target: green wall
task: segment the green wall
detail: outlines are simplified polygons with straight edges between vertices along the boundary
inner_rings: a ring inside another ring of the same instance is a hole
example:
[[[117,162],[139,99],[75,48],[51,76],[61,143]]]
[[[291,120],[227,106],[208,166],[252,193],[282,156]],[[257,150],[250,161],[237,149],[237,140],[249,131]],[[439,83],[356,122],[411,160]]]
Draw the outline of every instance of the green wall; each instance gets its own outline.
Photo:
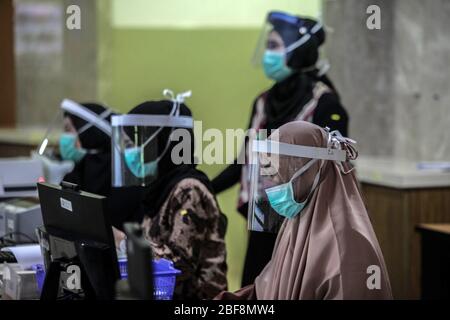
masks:
[[[124,113],[144,100],[161,99],[163,88],[170,88],[177,92],[190,89],[194,93],[186,102],[193,112],[195,119],[203,121],[203,129],[210,128],[243,128],[247,126],[252,102],[256,94],[268,86],[269,82],[264,77],[261,69],[252,66],[250,61],[258,34],[258,30],[222,29],[171,30],[127,29],[114,29],[111,54],[112,69],[108,72],[111,77],[111,92],[105,100],[112,106]],[[228,251],[229,279],[230,288],[235,290],[239,287],[247,239],[246,222],[235,210],[237,188],[232,188],[218,197],[221,208],[229,217],[229,225],[226,238]],[[212,178],[225,167],[222,165],[201,165],[200,167]]]
[[[317,16],[321,9],[321,0],[315,0],[195,0],[118,0],[112,0],[112,20],[115,27],[124,28],[137,28],[141,27],[150,28],[191,28],[206,27],[218,28],[222,27],[233,28],[259,28],[262,24],[267,12],[273,10],[283,11],[313,16]]]

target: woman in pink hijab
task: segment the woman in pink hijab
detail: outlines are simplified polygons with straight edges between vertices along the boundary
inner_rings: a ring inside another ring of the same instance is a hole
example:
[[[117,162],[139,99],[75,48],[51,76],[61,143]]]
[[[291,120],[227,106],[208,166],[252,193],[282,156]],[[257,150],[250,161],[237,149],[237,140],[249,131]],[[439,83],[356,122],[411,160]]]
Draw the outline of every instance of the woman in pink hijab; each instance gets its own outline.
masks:
[[[339,133],[327,131],[313,124],[301,121],[284,124],[269,138],[269,142],[277,141],[281,144],[289,144],[288,150],[294,150],[296,146],[317,147],[304,149],[323,151],[332,149],[344,155],[344,161],[325,160],[319,156],[287,156],[280,152],[278,159],[276,173],[273,178],[278,185],[274,188],[264,189],[272,209],[285,218],[281,226],[271,259],[254,283],[234,293],[223,292],[217,299],[262,299],[285,300],[310,299],[392,299],[390,283],[382,254],[359,190],[355,175],[348,160],[356,159],[357,153],[350,140],[342,137]],[[260,158],[269,154],[259,153]]]

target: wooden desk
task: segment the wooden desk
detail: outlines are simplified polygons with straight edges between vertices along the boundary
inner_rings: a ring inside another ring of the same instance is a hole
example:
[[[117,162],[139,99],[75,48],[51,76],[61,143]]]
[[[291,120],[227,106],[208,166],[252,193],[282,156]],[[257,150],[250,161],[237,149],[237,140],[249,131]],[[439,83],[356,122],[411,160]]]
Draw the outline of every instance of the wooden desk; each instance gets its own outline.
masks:
[[[421,250],[420,235],[414,230],[417,225],[423,223],[443,223],[450,222],[450,172],[425,171],[417,170],[415,163],[400,163],[393,161],[377,161],[365,160],[357,166],[357,172],[366,206],[386,262],[394,297],[398,299],[419,299],[421,295]]]
[[[12,129],[4,128],[0,128],[0,158],[9,157],[30,156],[31,152],[36,151],[41,143],[46,134],[46,128],[16,128]],[[54,147],[58,145],[58,139],[61,130],[54,130],[51,135],[48,147]]]
[[[421,265],[421,285],[422,289],[421,296],[422,299],[450,299],[450,224],[419,224],[416,229],[421,235],[421,254],[422,258]]]
[[[37,150],[38,146],[36,143],[36,145],[28,144],[11,143],[1,142],[0,140],[0,158],[19,157],[29,157],[32,152]]]

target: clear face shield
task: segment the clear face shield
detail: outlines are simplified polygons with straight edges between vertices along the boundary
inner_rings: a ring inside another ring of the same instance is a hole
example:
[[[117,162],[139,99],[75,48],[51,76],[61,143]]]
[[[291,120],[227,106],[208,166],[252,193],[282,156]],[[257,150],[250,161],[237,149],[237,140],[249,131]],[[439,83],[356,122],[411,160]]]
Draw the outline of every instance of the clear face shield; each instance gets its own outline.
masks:
[[[307,28],[304,22],[304,20],[299,17],[281,12],[270,12],[267,16],[265,21],[262,27],[252,59],[252,64],[256,66],[264,65],[264,63],[277,65],[278,58],[282,56],[286,64],[290,53],[307,42],[311,38],[311,34],[314,34],[322,28],[322,24],[319,22],[311,28]]]
[[[111,128],[110,123],[106,119],[113,111],[107,108],[100,116],[82,105],[70,100],[65,99],[61,104],[47,130],[43,140],[38,147],[37,152],[33,152],[32,157],[41,160],[44,171],[45,181],[55,184],[59,184],[65,175],[73,170],[75,163],[81,160],[87,154],[91,154],[98,153],[98,150],[82,148],[81,144],[78,138],[80,134],[95,126],[109,136],[111,135]],[[77,130],[75,126],[69,118],[63,116],[64,111],[85,120],[86,124]],[[57,142],[57,148],[49,145],[51,140]],[[56,157],[58,153],[61,157]]]
[[[263,59],[264,54],[266,50],[276,50],[284,53],[284,43],[282,39],[273,31],[273,27],[271,23],[266,20],[261,28],[261,29],[251,61],[253,66],[259,67],[262,65]],[[269,44],[269,35],[271,41],[275,41]],[[277,40],[273,38],[277,36]]]
[[[319,184],[321,168],[326,161],[335,161],[341,163],[347,161],[347,151],[340,148],[341,143],[336,143],[337,138],[331,138],[337,132],[329,133],[330,137],[328,147],[322,148],[281,143],[274,140],[253,141],[250,160],[251,180],[248,219],[248,229],[253,231],[277,233],[285,218],[292,218],[299,214],[308,203],[310,197]],[[314,166],[320,168],[315,175],[310,189],[307,193],[305,199],[298,200],[297,187],[305,173]]]
[[[48,154],[47,149],[50,139],[58,137],[59,139],[59,143],[60,153],[64,160],[69,160],[76,161],[82,154],[93,153],[97,153],[99,150],[83,149],[79,142],[78,137],[79,135],[94,126],[109,136],[111,136],[111,125],[106,119],[112,112],[112,110],[107,109],[99,115],[80,104],[68,99],[64,99],[61,104],[60,108],[47,130],[45,136],[38,149],[38,155],[42,156]],[[64,112],[71,114],[86,121],[86,124],[77,129],[69,118],[62,116]]]
[[[165,128],[172,128],[172,132],[176,128],[193,128],[193,117],[179,116],[179,107],[181,103],[181,99],[174,99],[172,111],[169,115],[156,115],[132,114],[117,116],[113,116],[111,121],[112,127],[112,157],[113,164],[112,183],[114,187],[139,186],[146,186],[150,184],[158,178],[158,163],[168,151],[170,143],[170,135],[168,140],[162,141],[159,133]]]

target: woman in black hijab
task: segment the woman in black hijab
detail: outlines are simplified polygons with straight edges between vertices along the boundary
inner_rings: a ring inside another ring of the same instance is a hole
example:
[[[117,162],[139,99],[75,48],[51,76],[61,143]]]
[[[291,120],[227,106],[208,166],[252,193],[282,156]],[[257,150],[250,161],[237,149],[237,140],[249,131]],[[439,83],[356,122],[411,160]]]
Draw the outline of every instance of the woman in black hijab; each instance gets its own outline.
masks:
[[[270,136],[270,131],[278,128],[283,124],[296,120],[308,121],[323,127],[328,127],[332,130],[339,130],[344,136],[348,136],[348,116],[332,83],[326,75],[321,75],[315,67],[319,56],[319,47],[325,42],[325,33],[321,24],[314,20],[299,17],[280,12],[269,12],[267,19],[269,33],[264,44],[264,54],[262,58],[262,62],[266,76],[275,81],[274,85],[268,90],[257,96],[254,103],[250,122],[247,128],[256,130],[267,129]],[[250,232],[249,242],[243,274],[242,287],[251,284],[270,259],[277,234],[257,232]],[[229,166],[212,181],[215,192],[219,193],[231,187],[239,181],[241,185],[237,210],[247,218],[249,188],[248,169],[246,165],[239,164],[236,160],[235,163]],[[244,149],[248,151],[248,140]]]
[[[60,152],[62,157],[66,160],[72,160],[75,164],[74,169],[64,177],[64,181],[70,182],[79,185],[81,190],[107,197],[107,209],[112,223],[117,229],[122,229],[124,221],[141,221],[143,216],[139,211],[141,198],[141,187],[111,188],[111,138],[108,134],[101,130],[94,124],[89,123],[85,120],[67,111],[64,114],[64,133],[61,138],[60,143]],[[101,119],[109,123],[112,115],[114,115],[109,109],[101,105],[93,103],[84,103],[80,105],[94,113]],[[69,133],[77,138],[74,144],[63,142]]]
[[[227,269],[225,244],[226,218],[221,212],[215,197],[208,177],[202,172],[197,169],[194,163],[194,137],[192,129],[171,127],[162,127],[155,137],[156,143],[156,154],[152,153],[152,158],[156,159],[157,173],[154,180],[146,187],[142,207],[142,211],[145,215],[143,224],[145,236],[152,245],[153,253],[157,258],[165,258],[171,260],[182,272],[178,278],[174,295],[174,299],[205,299],[213,297],[227,287],[226,273]],[[131,110],[128,114],[137,115],[173,115],[174,101],[163,100],[143,103]],[[180,143],[186,143],[183,137],[189,137],[188,148],[183,148],[178,156],[185,161],[179,163],[172,158],[172,150]],[[178,116],[192,117],[191,111],[185,104],[179,103]],[[181,141],[174,141],[170,138],[175,130],[186,130]],[[128,137],[136,137],[136,132],[132,132],[134,127],[128,126],[124,130]],[[136,174],[143,171],[131,167],[134,162],[127,164],[130,171]],[[140,141],[143,137],[139,136],[143,131],[138,131],[136,140]],[[146,155],[148,145],[141,150]]]
[[[93,193],[105,196],[109,196],[111,187],[111,141],[108,135],[94,125],[77,134],[80,149],[88,150],[81,159],[75,159],[75,166],[72,172],[66,175],[63,180],[79,185],[82,190]],[[66,111],[64,114],[65,132],[78,132],[89,123],[87,121]],[[104,114],[107,108],[98,104],[90,103],[83,103],[82,106],[98,115]],[[109,122],[111,114],[104,118]],[[60,150],[64,158],[62,149]]]

